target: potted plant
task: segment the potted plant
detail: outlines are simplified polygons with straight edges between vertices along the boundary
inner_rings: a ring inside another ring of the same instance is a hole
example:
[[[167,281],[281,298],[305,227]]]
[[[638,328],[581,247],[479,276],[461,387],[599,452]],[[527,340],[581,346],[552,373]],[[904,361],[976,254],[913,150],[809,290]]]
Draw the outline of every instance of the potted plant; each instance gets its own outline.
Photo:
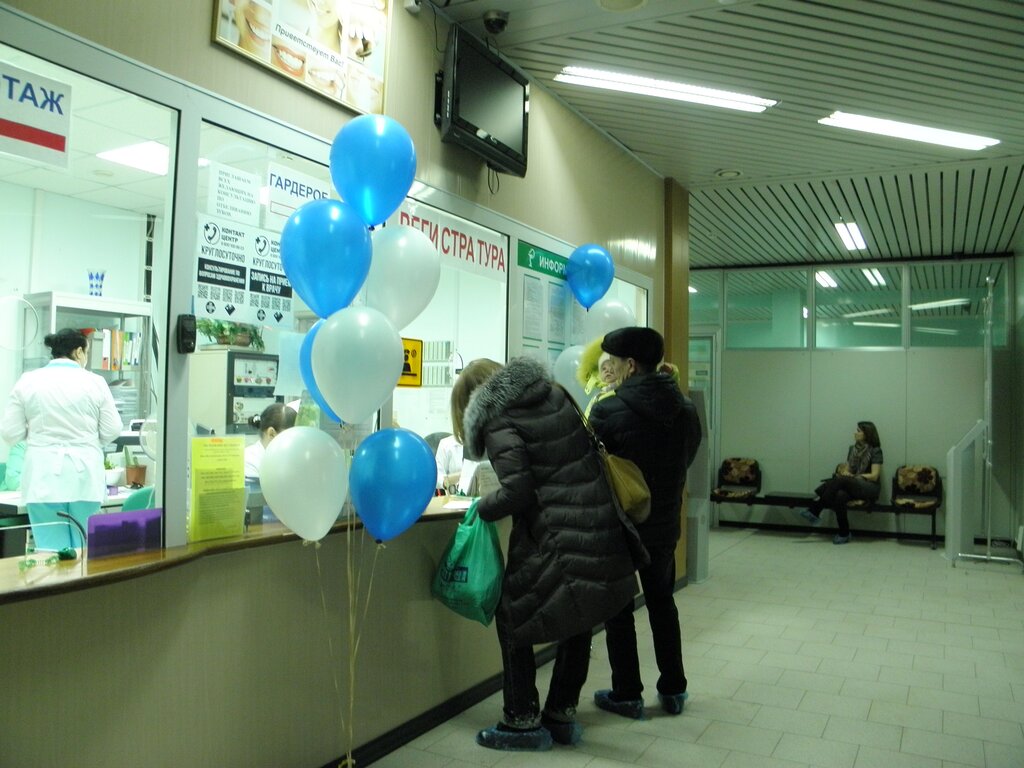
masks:
[[[128,486],[133,487],[140,487],[144,485],[146,473],[146,466],[139,464],[137,457],[130,451],[128,446],[124,446],[123,450],[125,470],[125,481]]]
[[[198,331],[215,343],[228,346],[250,347],[257,352],[262,352],[265,348],[261,327],[244,323],[237,323],[230,321],[202,318],[197,321],[196,327]]]
[[[119,483],[121,476],[121,468],[114,465],[110,458],[104,457],[103,463],[104,469],[104,481],[106,486],[111,487],[116,487]]]

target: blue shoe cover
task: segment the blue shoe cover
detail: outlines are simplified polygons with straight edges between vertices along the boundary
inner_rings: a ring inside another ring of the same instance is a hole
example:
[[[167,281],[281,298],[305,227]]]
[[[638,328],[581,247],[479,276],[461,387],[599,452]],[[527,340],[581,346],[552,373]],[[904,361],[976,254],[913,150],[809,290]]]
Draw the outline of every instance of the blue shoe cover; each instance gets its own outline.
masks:
[[[496,726],[479,731],[476,737],[477,744],[490,749],[509,751],[546,751],[552,749],[552,736],[549,731],[541,727],[526,731],[503,730]]]
[[[642,699],[618,701],[612,699],[611,695],[612,691],[608,689],[595,691],[594,700],[598,708],[629,718],[639,720],[644,718],[644,703]]]
[[[582,737],[583,730],[581,725],[575,721],[564,722],[545,717],[542,717],[542,727],[550,733],[552,740],[556,743],[566,745],[573,745],[579,743]]]
[[[658,698],[664,711],[672,715],[678,715],[682,713],[685,703],[688,698],[688,692],[672,695],[668,694],[658,694]]]

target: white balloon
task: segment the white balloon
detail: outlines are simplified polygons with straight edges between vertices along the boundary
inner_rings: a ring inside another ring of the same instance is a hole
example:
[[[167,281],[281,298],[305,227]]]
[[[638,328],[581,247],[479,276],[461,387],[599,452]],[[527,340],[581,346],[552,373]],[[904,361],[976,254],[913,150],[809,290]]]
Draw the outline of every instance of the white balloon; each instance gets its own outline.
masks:
[[[312,370],[316,383],[328,405],[345,423],[361,423],[370,418],[391,395],[402,374],[404,359],[402,339],[387,317],[377,310],[369,307],[346,307],[327,317],[314,338],[311,354]]]
[[[587,332],[590,339],[602,337],[613,330],[636,325],[635,312],[622,302],[614,299],[601,299],[592,306],[588,312],[586,323]]]
[[[283,431],[273,438],[267,447],[261,464],[260,481],[261,489],[267,503],[278,519],[303,539],[317,542],[327,534],[340,514],[348,491],[348,476],[344,453],[335,439],[317,428],[298,426]]]
[[[585,410],[589,397],[577,379],[576,375],[584,348],[581,344],[569,347],[562,351],[556,359],[553,369],[553,374],[555,381],[567,389],[582,410]]]
[[[424,233],[411,227],[391,225],[377,231],[372,236],[373,253],[369,273],[364,284],[365,304],[380,311],[390,319],[395,328],[400,330],[417,317],[430,302],[436,291],[440,278],[440,257],[432,242]]]

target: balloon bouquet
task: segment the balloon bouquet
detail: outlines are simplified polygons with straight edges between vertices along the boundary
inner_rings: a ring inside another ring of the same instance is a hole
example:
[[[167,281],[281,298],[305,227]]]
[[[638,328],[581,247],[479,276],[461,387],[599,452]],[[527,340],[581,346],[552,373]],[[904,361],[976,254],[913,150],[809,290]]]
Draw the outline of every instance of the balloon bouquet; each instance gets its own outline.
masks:
[[[404,354],[399,330],[420,314],[434,296],[440,277],[440,257],[424,233],[405,226],[390,226],[371,232],[395,211],[408,194],[416,168],[416,153],[410,136],[398,122],[381,115],[363,115],[347,123],[336,135],[330,151],[330,175],[341,200],[318,199],[301,206],[287,221],[281,233],[281,258],[284,270],[296,293],[320,318],[305,335],[300,350],[300,372],[307,391],[328,418],[339,423],[361,423],[370,419],[393,392],[403,370]],[[306,541],[319,542],[336,522],[349,491],[359,520],[378,545],[401,534],[418,519],[434,494],[437,470],[433,453],[421,436],[401,428],[379,430],[360,442],[348,468],[345,453],[335,439],[315,427],[297,426],[283,432],[267,446],[260,481],[266,501],[280,521]],[[351,763],[355,668],[360,633],[357,624],[360,577],[355,570],[351,525],[346,536],[349,595],[349,676],[348,759]],[[377,546],[365,595],[368,603],[376,561],[382,547]],[[365,287],[365,305],[351,304]]]

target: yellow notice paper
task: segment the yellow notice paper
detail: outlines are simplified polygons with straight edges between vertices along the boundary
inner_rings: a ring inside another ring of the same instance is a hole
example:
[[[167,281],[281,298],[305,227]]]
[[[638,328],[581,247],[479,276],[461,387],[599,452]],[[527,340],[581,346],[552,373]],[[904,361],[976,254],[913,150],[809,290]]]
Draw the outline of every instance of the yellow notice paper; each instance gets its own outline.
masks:
[[[243,531],[246,493],[244,479],[244,458],[245,438],[240,437],[193,437],[191,445],[191,506],[188,529],[189,541],[196,541],[241,535]]]

